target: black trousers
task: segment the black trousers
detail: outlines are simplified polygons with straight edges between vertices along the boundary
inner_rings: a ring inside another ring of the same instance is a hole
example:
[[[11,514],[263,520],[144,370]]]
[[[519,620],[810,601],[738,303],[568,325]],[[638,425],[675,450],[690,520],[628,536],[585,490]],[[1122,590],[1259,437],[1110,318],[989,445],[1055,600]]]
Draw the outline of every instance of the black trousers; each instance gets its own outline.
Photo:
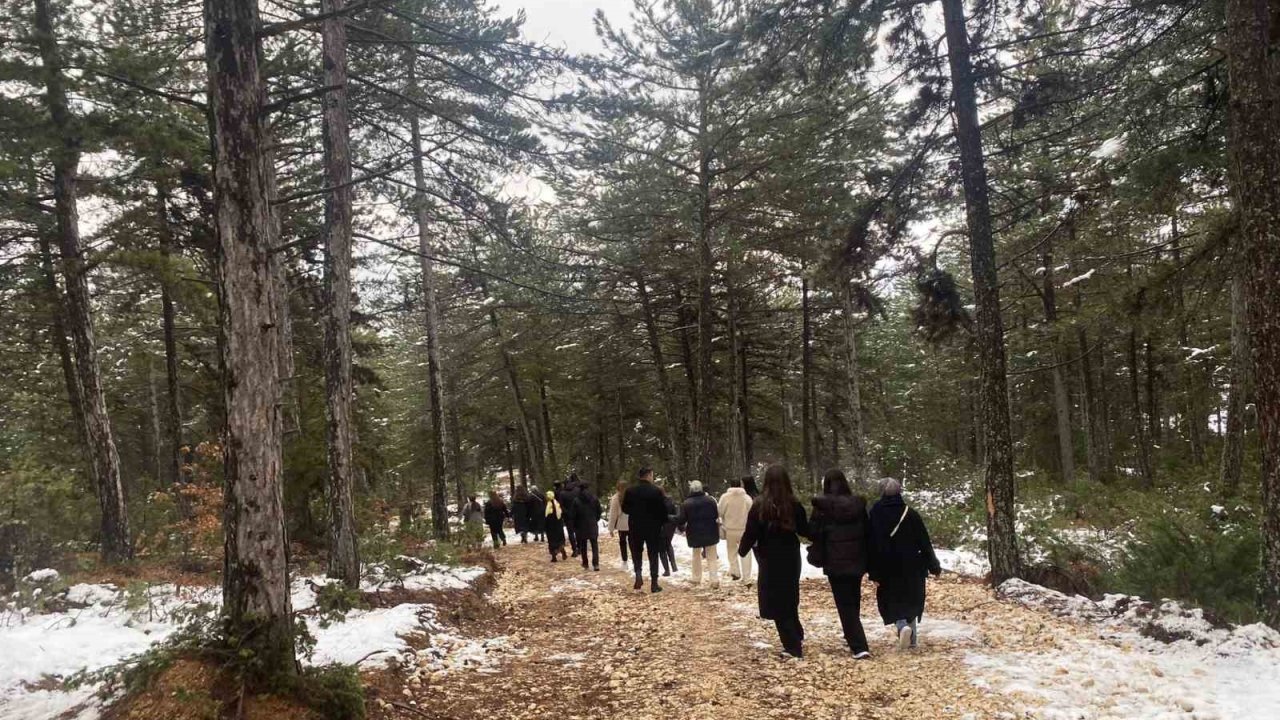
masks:
[[[507,544],[505,533],[502,525],[493,525],[489,526],[491,537],[495,547]]]
[[[672,538],[664,538],[659,541],[661,559],[664,571],[673,572],[677,571]]]
[[[588,568],[587,549],[589,544],[591,551],[591,563],[593,567],[599,567],[599,554],[598,537],[587,537],[579,532],[577,538],[579,544],[577,550],[582,559],[582,564],[583,568]]]
[[[855,653],[868,651],[868,644],[864,629],[860,619],[860,610],[862,575],[845,575],[843,576],[829,576],[828,579],[842,626],[845,639],[851,651]]]
[[[621,558],[623,563],[628,562],[629,536],[630,535],[629,531],[617,531],[621,553]]]
[[[804,631],[799,618],[798,608],[780,608],[775,611],[774,623],[782,645],[785,652],[796,657],[802,657],[802,650],[804,635]]]
[[[657,582],[659,557],[664,552],[661,548],[664,543],[661,537],[641,537],[633,532],[628,535],[634,570],[636,577],[642,577],[643,552],[647,549],[649,562],[650,576],[653,582]]]
[[[578,542],[576,530],[570,525],[566,523],[565,531],[567,536],[568,544],[575,556],[578,552]]]

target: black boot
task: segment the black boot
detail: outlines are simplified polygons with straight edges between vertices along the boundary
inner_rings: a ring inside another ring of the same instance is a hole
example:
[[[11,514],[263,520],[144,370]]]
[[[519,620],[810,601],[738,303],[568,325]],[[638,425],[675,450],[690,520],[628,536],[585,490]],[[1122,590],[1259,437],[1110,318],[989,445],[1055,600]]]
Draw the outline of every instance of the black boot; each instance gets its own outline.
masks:
[[[641,576],[637,575],[634,583],[633,590],[641,590],[643,586],[643,582]]]
[[[662,591],[662,587],[658,583],[657,579],[653,579],[651,586],[651,593],[657,593]]]

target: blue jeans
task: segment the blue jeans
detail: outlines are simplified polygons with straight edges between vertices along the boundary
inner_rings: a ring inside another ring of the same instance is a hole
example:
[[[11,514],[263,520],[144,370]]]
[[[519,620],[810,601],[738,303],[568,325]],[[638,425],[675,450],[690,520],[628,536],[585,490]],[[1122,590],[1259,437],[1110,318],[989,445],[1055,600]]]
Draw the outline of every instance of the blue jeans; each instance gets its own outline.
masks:
[[[896,631],[900,634],[902,629],[909,626],[911,629],[911,638],[910,643],[912,647],[916,646],[918,641],[917,624],[915,620],[910,620],[900,619],[895,622]]]

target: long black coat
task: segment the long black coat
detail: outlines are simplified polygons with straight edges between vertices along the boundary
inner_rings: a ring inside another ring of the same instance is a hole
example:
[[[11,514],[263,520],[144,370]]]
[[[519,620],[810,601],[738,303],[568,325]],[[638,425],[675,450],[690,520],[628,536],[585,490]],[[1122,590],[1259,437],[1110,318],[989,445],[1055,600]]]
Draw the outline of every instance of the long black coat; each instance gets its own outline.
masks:
[[[564,511],[562,506],[560,515],[553,514],[546,514],[545,508],[546,504],[544,500],[544,508],[542,512],[544,518],[546,539],[549,547],[552,551],[558,550],[566,544]]]
[[[681,506],[677,518],[677,526],[685,531],[688,545],[692,548],[700,548],[715,545],[719,542],[719,513],[717,503],[704,492],[690,494]]]
[[[657,486],[648,482],[637,482],[626,489],[622,501],[621,511],[628,515],[629,532],[632,537],[644,540],[656,540],[660,538],[663,525],[667,522],[667,514],[665,496]]]
[[[526,533],[530,531],[530,494],[524,490],[518,490],[511,504],[511,513],[516,534]]]
[[[923,520],[915,510],[908,508],[900,495],[882,497],[870,512],[871,536],[870,577],[879,583],[877,590],[877,603],[882,618],[886,625],[901,620],[922,619],[926,597],[926,576],[931,573],[937,575],[941,570]]]
[[[664,541],[668,543],[672,542],[677,528],[677,516],[679,512],[674,501],[670,496],[663,494],[663,500],[665,517],[665,521],[661,528],[661,536]]]
[[[576,498],[578,485],[573,483],[565,483],[556,494],[556,498],[560,503],[563,509],[563,517],[566,527],[572,526],[576,528],[573,517],[574,509],[574,502]]]
[[[822,559],[821,566],[826,576],[847,576],[862,575],[866,573],[868,564],[870,526],[865,498],[859,495],[823,495],[812,498],[813,512],[809,520],[810,538]]]
[[[573,512],[568,514],[573,524],[578,538],[592,539],[598,538],[599,528],[599,521],[603,512],[601,504],[597,497],[582,486],[575,495]]]
[[[805,510],[799,502],[794,503],[794,530],[785,530],[763,521],[760,517],[761,504],[757,502],[752,507],[748,515],[746,527],[737,551],[741,557],[755,549],[759,570],[758,577],[760,616],[766,620],[793,614],[799,604],[799,585],[801,573],[800,536],[808,537],[809,530]]]
[[[541,534],[545,532],[545,519],[544,512],[546,501],[544,493],[540,493],[535,489],[530,492],[526,505],[529,524],[529,532],[536,534]]]
[[[492,500],[487,500],[484,504],[483,509],[485,524],[491,528],[501,527],[505,519],[509,513],[508,507],[504,502],[500,501],[496,503]]]

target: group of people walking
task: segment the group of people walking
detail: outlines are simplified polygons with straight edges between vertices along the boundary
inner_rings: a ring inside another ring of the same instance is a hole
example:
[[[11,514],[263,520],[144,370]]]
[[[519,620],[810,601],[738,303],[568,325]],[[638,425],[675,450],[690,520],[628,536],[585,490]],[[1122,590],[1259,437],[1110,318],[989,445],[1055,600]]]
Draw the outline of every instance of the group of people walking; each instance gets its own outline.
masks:
[[[785,654],[803,657],[804,629],[799,616],[802,538],[808,540],[807,562],[821,569],[828,580],[848,647],[858,660],[871,657],[860,615],[861,589],[864,576],[877,583],[876,602],[883,622],[894,629],[899,649],[915,648],[926,597],[926,577],[942,572],[922,517],[903,500],[901,483],[891,479],[881,484],[880,497],[869,510],[866,496],[855,492],[843,472],[835,468],[824,473],[822,493],[811,500],[811,514],[796,496],[787,469],[779,464],[766,469],[760,490],[751,476],[733,480],[718,500],[709,496],[699,482],[690,482],[688,496],[679,506],[654,480],[653,470],[641,467],[633,484],[620,483],[608,506],[606,529],[618,540],[623,565],[631,564],[636,591],[644,588],[644,557],[647,553],[650,592],[661,592],[659,564],[665,577],[677,569],[672,537],[681,530],[691,550],[692,582],[700,586],[705,575],[711,587],[719,587],[719,544],[723,539],[728,547],[727,569],[732,580],[750,584],[754,562],[758,567],[757,597],[760,617],[774,622]],[[541,496],[537,488],[520,488],[509,507],[495,492],[481,509],[473,497],[467,518],[487,522],[495,547],[507,544],[502,521],[510,516],[523,543],[531,533],[536,543],[545,536],[552,562],[569,559],[566,542],[584,567],[599,571],[599,525],[603,514],[600,500],[574,475]]]

